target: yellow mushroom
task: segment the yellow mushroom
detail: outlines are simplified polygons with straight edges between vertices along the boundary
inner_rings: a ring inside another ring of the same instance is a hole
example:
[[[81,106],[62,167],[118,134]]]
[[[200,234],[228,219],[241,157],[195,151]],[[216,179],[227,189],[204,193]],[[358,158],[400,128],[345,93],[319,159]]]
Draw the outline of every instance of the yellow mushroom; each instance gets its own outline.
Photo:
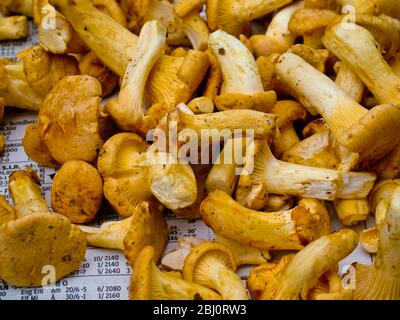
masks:
[[[235,273],[236,269],[236,264],[232,252],[225,246],[219,243],[206,241],[193,248],[185,260],[182,274],[184,279],[193,283],[207,287],[218,292],[224,300],[248,300],[248,296],[239,276]]]
[[[102,87],[102,96],[106,97],[111,94],[118,85],[119,81],[119,77],[101,62],[94,52],[90,51],[82,57],[79,63],[79,69],[81,73],[91,76],[97,79],[100,83]]]
[[[24,150],[28,157],[37,163],[44,166],[53,167],[57,166],[57,161],[55,161],[50,152],[46,144],[43,139],[40,129],[36,124],[29,124],[25,131],[25,134],[23,138],[22,143]]]
[[[84,53],[88,51],[88,49],[79,36],[72,27],[66,18],[66,17],[56,10],[56,8],[49,3],[49,0],[33,0],[33,15],[34,21],[38,28],[38,38],[40,43],[45,49],[45,50],[55,54],[75,53]]]
[[[41,106],[38,118],[38,124],[42,136],[52,156],[58,163],[62,164],[71,160],[79,160],[91,162],[97,159],[97,155],[103,144],[99,131],[99,123],[98,119],[99,111],[99,104],[101,100],[101,86],[95,78],[83,75],[81,76],[69,76],[64,78],[58,82],[56,84]]]
[[[302,36],[304,40],[304,44],[309,47],[316,49],[319,49],[323,47],[321,39],[327,26],[338,17],[338,14],[333,11],[324,9],[317,9],[303,8],[295,12],[291,18],[289,24],[289,29],[291,33],[295,36]]]
[[[6,59],[0,59],[0,95],[4,100],[4,105],[7,106],[30,110],[37,111],[43,101],[43,97],[36,92],[31,86],[27,80],[27,79],[22,62],[16,62]]]
[[[9,191],[15,206],[15,213],[17,218],[1,225],[0,230],[1,247],[0,254],[0,278],[17,286],[26,287],[34,287],[52,284],[80,267],[86,252],[86,239],[77,226],[71,224],[67,218],[56,213],[49,213],[47,205],[41,195],[39,180],[35,171],[30,168],[23,171],[16,171],[9,178]],[[55,274],[47,281],[43,283],[44,271],[49,273],[49,266],[54,267]]]
[[[382,223],[378,226],[379,234],[379,242],[377,254],[374,263],[370,266],[356,264],[356,284],[354,292],[354,299],[359,300],[396,300],[400,299],[400,292],[399,287],[400,283],[399,268],[400,263],[399,258],[399,237],[400,227],[399,223],[400,219],[400,188],[397,186],[389,202],[388,210]]]
[[[153,247],[147,245],[140,253],[135,263],[130,283],[130,300],[199,300],[220,300],[221,298],[217,293],[207,288],[182,279],[173,274],[160,271],[155,264],[155,252]]]
[[[361,199],[367,197],[376,179],[375,174],[364,172],[336,171],[331,169],[319,168],[286,162],[276,159],[271,152],[267,143],[263,143],[255,159],[255,169],[251,176],[253,183],[262,183],[268,193],[280,194],[316,198],[322,200],[349,199]]]
[[[257,64],[249,50],[236,38],[223,31],[219,30],[210,35],[209,44],[213,53],[218,60],[221,67],[224,80],[221,95],[216,98],[215,103],[219,111],[235,109],[251,109],[266,112],[270,111],[276,102],[276,93],[271,91],[265,92],[263,86]]]
[[[393,71],[382,55],[379,46],[372,33],[360,26],[354,24],[350,25],[344,21],[334,25],[328,29],[324,37],[323,42],[328,49],[346,63],[351,70],[360,78],[381,104],[391,104],[398,105],[400,102],[400,95],[398,91],[400,84],[400,78]]]
[[[158,21],[150,21],[145,24],[142,29],[139,38],[136,50],[129,63],[122,83],[118,98],[109,102],[106,108],[106,112],[109,113],[121,129],[125,130],[136,131],[145,114],[145,104],[143,100],[145,87],[150,71],[161,55],[164,47],[166,36],[166,30]]]
[[[255,247],[260,249],[281,250],[298,250],[302,248],[304,244],[307,244],[326,232],[326,211],[313,212],[302,206],[286,211],[265,213],[248,209],[242,206],[225,193],[219,190],[210,193],[201,206],[201,214],[202,218],[207,225],[212,228],[215,233],[229,240],[237,241],[243,245]]]
[[[211,32],[220,29],[225,31],[234,36],[247,33],[250,21],[264,16],[292,2],[292,0],[255,0],[251,1],[241,0],[207,0],[207,22]]]
[[[371,169],[375,172],[376,172],[379,178],[382,179],[392,179],[399,178],[400,176],[400,144],[398,144],[387,156],[376,163],[374,165]]]
[[[365,85],[357,75],[343,62],[338,62],[335,66],[335,70],[337,70],[337,76],[335,80],[336,84],[352,98],[359,103],[361,102],[365,92]]]
[[[4,0],[0,6],[0,12],[1,12],[5,15],[9,15],[10,13],[14,13],[26,16],[32,16],[32,0]]]
[[[40,182],[39,178],[34,170],[30,167],[26,168],[28,169],[15,171],[10,175],[8,184],[9,192],[14,204],[16,216],[18,218],[22,218],[33,213],[42,212],[48,212],[48,206],[46,202],[43,198],[41,194]]]
[[[18,40],[23,39],[27,37],[29,33],[29,28],[28,21],[26,16],[19,16],[1,17],[0,15],[0,41],[7,40]]]
[[[260,283],[252,287],[261,291],[260,298],[266,300],[306,300],[310,291],[317,283],[320,277],[333,268],[335,268],[340,261],[347,256],[356,248],[358,241],[357,233],[349,229],[343,229],[333,234],[324,236],[311,243],[295,255],[281,260],[280,264],[272,268],[268,264],[265,274],[259,271],[258,274],[261,279],[257,279],[261,284],[264,279],[263,288],[260,288]],[[338,298],[334,293],[331,297],[326,296],[327,299]],[[343,295],[349,296],[348,292],[342,291]],[[254,281],[254,277],[250,276],[249,282]]]
[[[6,198],[1,195],[0,196],[0,226],[3,224],[16,219],[16,216],[14,208],[9,204]]]
[[[207,3],[207,0],[178,0],[174,6],[174,10],[177,15],[182,18],[183,18],[192,12],[196,10],[199,10],[203,5]]]
[[[33,46],[18,53],[17,56],[23,63],[23,68],[27,78],[27,80],[33,89],[39,94],[45,98],[58,81],[67,76],[80,74],[79,68],[75,58],[67,55],[58,55],[47,52],[40,46]]]
[[[197,11],[193,11],[187,15],[182,19],[182,28],[184,32],[189,39],[192,45],[193,49],[205,51],[208,47],[208,41],[210,33],[206,23],[201,17]]]
[[[294,54],[286,53],[280,57],[277,67],[277,74],[291,89],[299,99],[302,104],[314,115],[320,113],[328,124],[338,142],[353,152],[360,153],[361,161],[365,166],[382,158],[394,148],[393,137],[400,136],[400,111],[397,106],[389,105],[381,105],[369,110],[360,105],[343,91],[337,84],[307,63],[301,58]]]
[[[96,216],[101,207],[103,196],[103,184],[102,179],[96,168],[85,162],[76,160],[65,163],[56,174],[53,180],[51,191],[51,204],[54,211],[67,217],[73,223],[81,224],[91,222]]]
[[[295,12],[304,7],[304,1],[299,1],[280,10],[275,14],[270,23],[265,34],[266,35],[254,35],[249,39],[257,57],[262,56],[268,56],[274,53],[282,53],[288,50],[295,42],[296,36],[291,33],[289,29],[289,21]]]
[[[337,0],[342,5],[352,5],[357,13],[363,13],[377,15],[384,14],[389,15],[398,19],[400,19],[400,5],[397,1],[385,0],[372,0],[368,1],[362,0]]]

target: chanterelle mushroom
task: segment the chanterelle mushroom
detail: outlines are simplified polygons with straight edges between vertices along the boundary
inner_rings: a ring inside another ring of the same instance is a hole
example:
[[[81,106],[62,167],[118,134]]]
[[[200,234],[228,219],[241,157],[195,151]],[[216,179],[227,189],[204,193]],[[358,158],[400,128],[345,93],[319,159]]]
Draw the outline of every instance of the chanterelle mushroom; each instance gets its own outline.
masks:
[[[281,260],[282,263],[278,269],[270,268],[267,264],[267,272],[258,274],[264,281],[264,288],[260,288],[262,293],[259,298],[267,300],[304,300],[308,298],[309,291],[316,285],[319,278],[325,273],[336,267],[339,262],[348,255],[356,248],[358,241],[357,233],[349,229],[344,229],[336,233],[322,237],[307,246],[295,255]],[[248,287],[255,287],[253,281],[261,279],[256,279],[251,274],[248,283]],[[348,298],[350,293],[343,292]]]
[[[0,195],[0,225],[1,225],[8,222],[12,220],[15,220],[16,218],[15,210],[14,209],[2,195]]]
[[[399,272],[400,268],[400,249],[400,187],[397,187],[392,196],[389,208],[382,224],[378,226],[380,239],[376,258],[372,266],[356,265],[356,285],[354,293],[354,298],[358,300],[400,300],[400,276]]]
[[[78,268],[85,257],[86,247],[85,237],[76,226],[72,225],[66,217],[55,213],[49,213],[47,205],[41,196],[36,174],[33,170],[29,169],[25,171],[17,171],[10,178],[9,188],[16,207],[17,219],[8,222],[0,226],[0,278],[17,286],[28,287],[45,285],[50,283],[43,283],[43,279],[47,271],[46,267],[53,267],[55,272],[53,280],[57,281]]]
[[[232,252],[225,246],[219,243],[206,241],[193,248],[185,260],[183,268],[183,278],[188,281],[216,290],[221,295],[224,300],[248,300],[248,296],[239,276],[235,274],[236,268],[236,264]]]
[[[23,16],[18,16],[4,17],[0,16],[0,41],[5,40],[15,40],[22,39],[27,37],[29,33],[29,28],[28,24],[27,17]]]
[[[221,296],[207,288],[182,279],[181,278],[159,270],[155,263],[155,252],[153,246],[146,246],[140,253],[136,261],[134,266],[130,284],[130,298],[133,300],[196,300],[200,299],[205,300],[217,300],[221,299]]]
[[[360,153],[360,161],[365,165],[371,164],[382,158],[394,148],[393,138],[397,139],[400,135],[400,109],[393,105],[381,105],[369,110],[360,105],[354,100],[329,78],[298,56],[287,52],[281,56],[276,68],[277,74],[287,84],[302,103],[314,115],[320,113],[328,124],[338,142],[353,152]]]
[[[137,128],[143,120],[145,113],[145,104],[143,100],[146,83],[151,70],[154,65],[161,56],[165,44],[166,34],[166,30],[158,21],[150,21],[145,24],[141,30],[136,50],[126,70],[119,94],[118,98],[109,102],[106,109],[122,130],[137,131]]]
[[[254,0],[250,1],[246,0],[207,0],[207,22],[211,31],[221,29],[235,36],[247,33],[250,21],[259,18],[268,14],[292,2],[292,0]]]
[[[223,31],[219,30],[211,34],[209,40],[209,45],[213,53],[220,63],[224,80],[222,89],[222,93],[215,101],[217,108],[222,111],[232,109],[251,109],[266,112],[270,111],[276,102],[276,93],[271,91],[265,93],[258,68],[253,56],[247,48],[236,38]]]
[[[326,234],[326,225],[329,218],[326,211],[320,210],[313,212],[307,208],[302,206],[298,206],[291,210],[279,212],[268,213],[251,210],[240,205],[236,202],[227,194],[219,190],[216,190],[208,195],[201,205],[201,215],[205,223],[217,234],[232,241],[236,241],[244,245],[250,246],[262,249],[279,250],[298,250],[302,249],[304,245],[318,238],[322,235]]]
[[[99,131],[98,115],[99,111],[99,103],[101,99],[101,87],[98,81],[92,77],[83,75],[81,76],[68,76],[59,81],[48,95],[40,108],[38,119],[38,123],[43,139],[47,146],[52,156],[58,163],[62,164],[72,160],[80,160],[91,162],[95,160],[103,144]]]
[[[94,219],[101,206],[103,195],[103,185],[101,177],[97,170],[89,164],[83,161],[74,160],[64,164],[56,174],[53,180],[51,191],[51,203],[54,211],[67,217],[73,223],[88,223]]]

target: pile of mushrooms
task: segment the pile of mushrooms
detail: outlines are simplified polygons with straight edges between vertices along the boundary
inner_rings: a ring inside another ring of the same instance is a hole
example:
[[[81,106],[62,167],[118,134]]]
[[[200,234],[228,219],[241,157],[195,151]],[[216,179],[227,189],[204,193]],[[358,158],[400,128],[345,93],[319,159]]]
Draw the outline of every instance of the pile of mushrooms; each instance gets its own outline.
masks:
[[[0,120],[10,107],[38,112],[37,122],[28,126],[23,139],[23,147],[29,158],[38,164],[56,169],[49,204],[42,198],[39,179],[32,168],[12,173],[9,179],[9,191],[13,205],[0,195],[0,278],[14,285],[32,287],[44,285],[42,269],[50,265],[56,269],[55,282],[79,268],[88,245],[122,251],[132,268],[130,299],[292,300],[400,299],[400,186],[400,1],[382,0],[252,0],[151,0],[145,1],[111,0],[20,0],[0,3],[0,41],[22,39],[28,35],[28,17],[32,17],[38,29],[39,44],[19,52],[15,60],[0,59]],[[201,219],[213,232],[215,240],[187,237],[180,238],[172,250],[166,251],[169,234],[167,219],[169,212],[183,219]],[[340,263],[359,246],[375,256],[372,266],[355,264],[356,288],[346,286],[338,271]],[[118,221],[107,217],[101,221],[99,213],[108,206],[121,217]],[[377,225],[360,232],[355,228],[366,222],[372,212]],[[243,265],[252,268],[246,283],[237,275]],[[0,153],[8,145],[0,134]],[[333,230],[332,215],[336,215],[340,225]],[[160,136],[166,137],[165,150],[160,150]],[[350,4],[355,8],[355,14],[344,13]],[[174,159],[174,144],[183,151]],[[195,147],[185,144],[189,138]]]

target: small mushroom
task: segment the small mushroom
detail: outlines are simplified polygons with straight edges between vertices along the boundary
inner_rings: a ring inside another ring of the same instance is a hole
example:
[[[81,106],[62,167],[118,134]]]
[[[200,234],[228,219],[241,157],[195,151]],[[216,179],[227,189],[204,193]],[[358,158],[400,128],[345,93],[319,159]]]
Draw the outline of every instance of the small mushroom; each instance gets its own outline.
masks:
[[[101,177],[97,170],[89,164],[83,161],[74,160],[64,164],[56,174],[53,180],[51,191],[51,204],[54,211],[67,217],[73,223],[83,224],[91,222],[95,217],[101,206],[103,195],[103,185]]]
[[[221,95],[216,98],[215,103],[219,111],[223,111],[235,109],[250,109],[265,112],[269,112],[276,103],[276,94],[272,91],[265,92],[263,86],[258,67],[250,51],[236,38],[223,31],[220,30],[210,34],[209,45],[213,53],[220,63],[224,80]]]
[[[301,103],[314,115],[320,113],[328,124],[337,141],[351,151],[360,154],[360,161],[365,167],[384,157],[394,148],[393,137],[397,140],[400,135],[400,111],[398,107],[393,105],[381,105],[369,110],[360,105],[343,91],[336,83],[319,71],[314,68],[297,55],[286,53],[281,56],[277,66],[277,74],[295,93]]]
[[[145,24],[142,29],[139,38],[136,51],[128,65],[121,87],[118,98],[109,102],[106,107],[106,112],[110,115],[122,130],[136,131],[143,119],[145,114],[145,104],[143,100],[145,87],[150,71],[161,55],[164,47],[166,36],[166,30],[158,21],[150,21]]]
[[[217,189],[206,197],[201,206],[201,216],[205,223],[217,234],[229,240],[236,241],[243,245],[269,250],[299,250],[303,248],[303,245],[312,241],[325,233],[327,220],[325,211],[319,211],[315,212],[307,209],[302,206],[298,206],[291,210],[278,212],[261,212],[248,209],[242,206],[225,193]]]
[[[182,279],[174,274],[160,271],[155,264],[155,252],[153,247],[147,245],[140,253],[135,263],[130,283],[130,299],[133,300],[214,300],[220,300],[221,298],[217,293],[207,288]]]
[[[250,21],[251,21],[264,16],[277,10],[292,2],[292,0],[254,0],[250,1],[242,0],[208,0],[206,13],[207,15],[207,22],[211,32],[219,29],[238,37],[239,35],[248,33],[250,26]]]
[[[257,57],[262,56],[268,56],[274,53],[282,53],[288,50],[295,42],[296,36],[291,33],[289,29],[289,22],[294,13],[298,10],[304,7],[304,1],[298,1],[278,11],[273,17],[266,31],[265,35],[254,35],[249,39]]]
[[[42,286],[49,283],[43,283],[44,268],[53,267],[55,271],[55,282],[79,268],[85,256],[86,250],[86,239],[77,226],[71,224],[67,218],[56,213],[50,213],[46,203],[41,195],[38,178],[35,171],[29,168],[23,171],[16,171],[9,178],[9,191],[15,206],[16,219],[0,225],[0,278],[17,286],[26,287]]]
[[[91,162],[97,159],[97,155],[103,144],[102,140],[99,133],[99,124],[98,120],[99,110],[99,105],[101,98],[101,87],[98,81],[92,77],[83,75],[81,76],[68,76],[57,82],[53,89],[47,96],[40,109],[38,120],[38,125],[44,141],[49,149],[51,155],[58,163],[63,164],[72,160],[79,160]]]
[[[252,291],[259,295],[262,300],[306,300],[311,289],[315,287],[320,277],[333,268],[335,268],[340,261],[347,256],[356,248],[358,241],[357,233],[350,229],[342,229],[336,233],[324,236],[311,243],[295,255],[283,260],[276,266],[272,268],[267,264],[264,273],[260,272],[261,266],[257,271],[257,275],[262,279],[257,279],[260,282],[264,281],[263,288],[258,284],[250,283],[254,280],[255,274],[251,275],[248,282]],[[327,295],[326,299],[338,298],[337,293],[331,296]],[[341,294],[348,297],[349,293],[344,290]]]
[[[255,162],[255,167],[251,177],[254,184],[263,184],[267,192],[271,193],[314,198],[322,200],[349,199],[359,199],[366,198],[371,190],[376,179],[374,174],[366,172],[356,172],[342,171],[295,164],[279,160],[274,157],[268,145],[265,141],[256,155]]]
[[[50,167],[54,167],[58,165],[52,156],[46,144],[43,139],[40,129],[36,124],[29,124],[25,131],[25,134],[23,138],[22,143],[24,150],[28,157],[37,163],[41,165]]]
[[[225,246],[219,243],[206,241],[193,248],[185,260],[183,268],[183,278],[188,281],[192,282],[199,285],[207,287],[219,293],[224,300],[249,300],[248,296],[239,276],[235,273],[236,269],[236,264],[232,252]]]
[[[27,18],[26,16],[16,16],[4,17],[0,16],[0,41],[7,40],[18,40],[23,39],[27,37],[29,33],[29,28]]]
[[[39,94],[44,97],[48,94],[58,81],[67,76],[80,74],[76,60],[76,59],[68,55],[54,54],[48,52],[40,46],[33,46],[18,53],[17,57],[22,61],[27,80],[33,89]]]

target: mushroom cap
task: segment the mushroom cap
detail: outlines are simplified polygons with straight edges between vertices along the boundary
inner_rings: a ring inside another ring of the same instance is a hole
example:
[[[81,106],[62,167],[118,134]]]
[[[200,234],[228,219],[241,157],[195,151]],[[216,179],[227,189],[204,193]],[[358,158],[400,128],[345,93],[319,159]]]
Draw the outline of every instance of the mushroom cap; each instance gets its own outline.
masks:
[[[162,205],[146,202],[142,202],[135,210],[132,215],[132,219],[131,226],[125,237],[123,242],[125,255],[131,265],[134,266],[137,258],[144,247],[148,246],[152,246],[154,250],[154,260],[158,261],[161,256],[168,241],[168,226],[163,211]]]
[[[235,6],[232,4],[233,0],[208,0],[206,9],[207,23],[210,30],[214,31],[218,29],[222,29],[230,34],[237,36],[248,33],[250,29],[250,24],[248,21],[244,21],[238,18],[235,14]]]
[[[79,75],[78,63],[74,57],[66,55],[56,55],[46,51],[42,46],[33,46],[18,53],[17,57],[23,61],[25,74],[26,74],[27,80],[33,89],[42,96],[45,97],[51,90],[58,81],[67,76],[72,75]]]
[[[289,30],[295,35],[306,35],[325,28],[338,17],[338,14],[333,11],[324,9],[306,9],[301,9],[294,13],[289,23]]]
[[[71,160],[80,160],[91,162],[97,159],[97,155],[103,144],[103,142],[99,134],[98,113],[98,106],[101,99],[101,86],[95,78],[85,75],[80,76],[69,76],[64,78],[58,82],[47,96],[40,109],[38,120],[38,124],[41,129],[43,138],[49,149],[51,154],[56,161],[62,164]]]
[[[8,222],[8,221],[15,220],[16,218],[15,210],[14,209],[2,195],[0,195],[0,225],[1,225]]]
[[[35,124],[31,124],[26,128],[24,137],[22,143],[25,152],[29,158],[38,163],[45,166],[53,167],[57,165],[57,163],[52,156],[50,152],[41,135],[41,131],[39,127]]]
[[[280,277],[287,266],[292,259],[296,255],[292,254],[283,256],[277,263],[267,263],[252,269],[247,280],[247,287],[250,292],[252,298],[256,300],[271,300],[277,291],[279,286]]]
[[[352,151],[360,153],[360,161],[362,165],[367,167],[386,156],[391,151],[392,151],[396,144],[394,141],[400,141],[400,108],[397,106],[387,104],[377,106],[364,115],[359,121],[350,128],[342,133],[338,138],[338,141]]]
[[[228,268],[235,272],[236,268],[236,264],[235,259],[231,251],[224,245],[220,243],[209,241],[205,241],[191,250],[191,251],[185,260],[184,265],[182,272],[184,279],[196,283],[196,277],[197,269],[202,263],[207,256],[210,256],[217,259],[222,263]]]
[[[60,279],[79,268],[85,256],[86,248],[86,241],[84,235],[80,232],[79,228],[71,224],[66,217],[53,213],[34,213],[24,217],[0,226],[0,278],[17,286],[28,287],[41,286],[44,277],[43,268],[47,266],[53,266],[56,271],[56,280]]]
[[[103,195],[103,185],[101,176],[93,166],[83,161],[75,160],[64,164],[54,177],[51,192],[51,203],[54,211],[69,218],[72,223],[88,223],[94,219],[101,206]]]

